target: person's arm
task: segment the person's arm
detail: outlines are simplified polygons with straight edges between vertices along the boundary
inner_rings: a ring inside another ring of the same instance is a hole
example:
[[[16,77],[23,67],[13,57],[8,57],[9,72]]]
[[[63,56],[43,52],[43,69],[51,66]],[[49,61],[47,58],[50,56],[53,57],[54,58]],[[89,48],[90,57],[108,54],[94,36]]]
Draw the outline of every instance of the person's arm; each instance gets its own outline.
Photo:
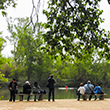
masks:
[[[78,91],[80,91],[80,87],[79,86]]]
[[[38,89],[40,89],[41,88],[38,84]]]
[[[84,94],[85,92],[85,86],[84,88]]]
[[[30,85],[30,89],[33,89],[31,87]]]
[[[12,82],[10,82],[9,86],[9,90],[12,90],[12,86],[11,88]]]
[[[18,88],[17,82],[16,84],[16,88]]]
[[[95,86],[94,91],[95,93],[97,88]]]
[[[54,78],[54,83],[56,83],[55,79]]]
[[[50,82],[50,78],[48,78],[48,84]]]
[[[86,85],[85,83],[84,87],[88,86]]]
[[[87,84],[84,85],[85,91],[86,91]]]

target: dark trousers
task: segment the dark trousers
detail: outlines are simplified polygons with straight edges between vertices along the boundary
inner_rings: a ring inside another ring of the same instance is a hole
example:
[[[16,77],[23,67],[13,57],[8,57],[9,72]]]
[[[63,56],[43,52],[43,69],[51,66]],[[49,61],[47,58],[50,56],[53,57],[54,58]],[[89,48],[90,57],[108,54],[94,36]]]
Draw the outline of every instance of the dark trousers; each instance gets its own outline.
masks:
[[[34,101],[36,101],[36,99],[37,95],[34,96]]]
[[[15,101],[15,90],[11,90],[13,91],[10,91],[10,100],[8,101],[13,101],[11,100]]]
[[[54,88],[49,88],[49,90],[48,101],[50,101],[51,95],[52,92],[52,99],[54,102]]]
[[[28,102],[30,98],[30,95],[28,95],[27,100]],[[22,96],[22,102],[23,100],[23,94]]]
[[[78,102],[80,99],[80,95],[82,94],[78,93]]]
[[[42,100],[42,95],[39,95],[38,101]],[[36,101],[36,99],[37,95],[34,96],[34,101]]]
[[[95,99],[94,100],[98,99],[97,98],[96,94],[95,96],[94,94]]]
[[[89,96],[89,102],[92,98],[92,95]],[[85,94],[87,94],[86,92]]]
[[[30,98],[30,95],[28,95],[27,100],[28,102]],[[19,92],[22,94],[27,94],[28,93]],[[23,100],[23,95],[22,96],[22,102]]]
[[[30,98],[30,95],[28,95],[27,100],[28,102]]]
[[[89,100],[91,100],[92,96],[91,94],[89,97]]]

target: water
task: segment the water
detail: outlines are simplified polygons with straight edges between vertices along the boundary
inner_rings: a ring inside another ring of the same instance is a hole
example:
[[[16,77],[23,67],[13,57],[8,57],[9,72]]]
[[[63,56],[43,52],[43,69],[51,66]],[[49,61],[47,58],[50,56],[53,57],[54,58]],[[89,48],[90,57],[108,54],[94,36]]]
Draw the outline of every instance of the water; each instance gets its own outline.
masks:
[[[56,86],[55,91],[55,99],[76,99],[77,98],[76,93],[76,88],[70,88],[67,90],[64,88],[57,88]],[[0,88],[0,97],[3,96],[2,100],[9,100],[10,96],[10,92],[9,92],[8,88]],[[105,89],[101,89],[107,94],[105,97],[106,98],[110,98],[110,88],[103,88]],[[43,97],[44,99],[48,99],[48,88],[42,88],[42,89],[47,91],[47,95],[44,95]],[[22,88],[20,88],[22,87],[18,88],[18,92],[22,92]],[[19,100],[19,96],[16,96],[16,100]],[[30,99],[33,100],[34,98],[34,96],[31,96]],[[24,100],[28,99],[27,98],[27,96],[24,96]]]

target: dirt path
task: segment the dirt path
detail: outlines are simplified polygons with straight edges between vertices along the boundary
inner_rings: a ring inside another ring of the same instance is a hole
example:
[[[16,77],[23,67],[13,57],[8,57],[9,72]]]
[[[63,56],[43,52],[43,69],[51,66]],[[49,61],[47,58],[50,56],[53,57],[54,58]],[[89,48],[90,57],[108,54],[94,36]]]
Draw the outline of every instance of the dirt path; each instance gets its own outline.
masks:
[[[89,100],[85,101],[81,100],[82,101],[77,101],[77,99],[56,99],[55,102],[48,102],[47,100],[39,101],[34,102],[33,100],[28,102],[26,100],[24,101],[18,101],[18,100],[15,102],[10,102],[6,100],[1,100],[0,103],[0,110],[110,110],[110,99],[101,100],[99,101],[100,100],[94,101],[95,100],[87,101]]]

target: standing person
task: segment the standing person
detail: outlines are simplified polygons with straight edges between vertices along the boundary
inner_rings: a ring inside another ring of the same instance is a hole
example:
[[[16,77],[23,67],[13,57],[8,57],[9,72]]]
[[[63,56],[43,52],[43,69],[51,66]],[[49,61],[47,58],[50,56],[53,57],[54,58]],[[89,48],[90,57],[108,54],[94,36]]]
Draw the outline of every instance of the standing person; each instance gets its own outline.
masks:
[[[78,102],[80,99],[80,95],[81,95],[85,93],[85,89],[83,83],[80,83],[80,86],[77,91],[78,91]]]
[[[94,93],[93,88],[94,90],[94,85],[92,85],[90,79],[89,81],[88,79],[87,84],[84,85],[85,89],[85,94],[92,94]],[[89,96],[89,102],[91,100],[92,96],[92,95]]]
[[[50,101],[51,94],[52,92],[52,99],[54,102],[54,84],[56,83],[54,77],[53,79],[53,75],[52,74],[48,80],[48,83],[49,87],[48,85],[49,88],[48,101]]]
[[[40,92],[41,87],[39,85],[37,81],[35,81],[34,84],[33,90],[33,94],[41,93]],[[34,96],[34,101],[36,101],[36,99],[37,95]],[[41,96],[43,95],[39,95],[39,99],[37,100],[41,100]]]
[[[31,87],[29,81],[26,81],[24,85],[23,86],[23,93],[26,94],[30,94],[31,92]],[[30,98],[30,95],[28,95],[27,100],[28,102]],[[23,101],[23,97],[22,95],[22,99]]]
[[[17,83],[15,79],[16,78],[13,78],[13,82],[12,80],[9,85],[10,95],[10,100],[8,101],[12,101],[12,99],[14,103],[15,101],[15,97],[16,89],[18,88]]]

